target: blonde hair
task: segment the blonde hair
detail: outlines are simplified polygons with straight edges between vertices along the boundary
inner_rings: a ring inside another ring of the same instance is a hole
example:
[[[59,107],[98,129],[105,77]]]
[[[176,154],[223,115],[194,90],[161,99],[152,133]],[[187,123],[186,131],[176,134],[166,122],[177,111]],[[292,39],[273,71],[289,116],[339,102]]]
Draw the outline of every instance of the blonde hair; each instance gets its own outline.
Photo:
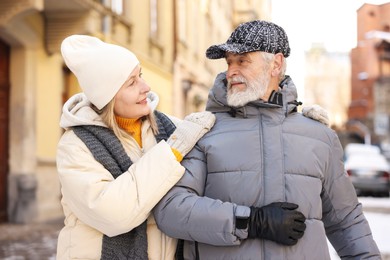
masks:
[[[128,138],[132,135],[131,134],[122,129],[118,124],[115,117],[114,106],[115,108],[115,98],[113,98],[107,105],[100,110],[99,110],[93,105],[92,105],[94,110],[100,115],[103,121],[108,127],[108,128],[112,129],[114,133],[119,139]],[[149,120],[152,130],[154,135],[158,134],[158,129],[157,122],[155,116],[153,112],[150,112],[149,114],[141,118],[142,121],[147,120]]]

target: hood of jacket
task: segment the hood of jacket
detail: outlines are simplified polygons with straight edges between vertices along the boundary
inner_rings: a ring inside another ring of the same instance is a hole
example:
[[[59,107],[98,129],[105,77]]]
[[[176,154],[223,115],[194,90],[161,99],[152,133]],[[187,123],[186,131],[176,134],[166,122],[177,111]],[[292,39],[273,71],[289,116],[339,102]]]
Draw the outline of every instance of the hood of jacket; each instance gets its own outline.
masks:
[[[228,105],[227,100],[227,89],[226,72],[222,72],[216,77],[213,88],[209,91],[208,101],[206,105],[206,110],[214,113],[225,112],[231,112],[235,114],[239,114],[244,117],[250,116],[252,112],[256,113],[257,109],[261,107],[268,108],[277,108],[284,107],[286,115],[295,110],[300,103],[296,101],[297,97],[297,90],[295,85],[290,77],[286,76],[284,80],[280,84],[279,91],[272,94],[281,96],[280,102],[276,102],[259,100],[253,101],[241,107],[232,107]]]
[[[85,125],[89,125],[106,126],[102,120],[99,114],[92,108],[92,104],[87,98],[84,93],[78,93],[69,98],[64,105],[62,111],[60,122],[60,127],[66,129],[75,126]],[[159,102],[159,98],[155,92],[149,92],[147,96],[148,104],[150,106],[152,113],[156,108]]]

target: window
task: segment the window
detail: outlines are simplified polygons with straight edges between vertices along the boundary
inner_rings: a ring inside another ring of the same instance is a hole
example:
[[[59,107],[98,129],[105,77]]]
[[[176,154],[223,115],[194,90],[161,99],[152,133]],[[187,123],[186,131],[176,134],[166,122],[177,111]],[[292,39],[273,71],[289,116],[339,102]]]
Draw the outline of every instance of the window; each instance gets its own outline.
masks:
[[[159,35],[158,34],[158,18],[159,20],[158,13],[158,0],[150,0],[150,37],[153,39],[157,40]]]
[[[121,15],[123,12],[123,1],[125,0],[111,0],[111,10],[115,13],[119,15]]]
[[[122,3],[126,0],[100,0],[101,4],[108,8],[110,8],[112,12],[117,13],[115,14],[121,15],[123,12],[123,7],[124,3]]]
[[[178,21],[180,21],[178,24],[178,36],[180,41],[182,42],[186,42],[187,34],[186,36],[187,29],[186,31],[187,23],[187,19],[186,4],[186,0],[180,0],[177,2],[178,6]]]

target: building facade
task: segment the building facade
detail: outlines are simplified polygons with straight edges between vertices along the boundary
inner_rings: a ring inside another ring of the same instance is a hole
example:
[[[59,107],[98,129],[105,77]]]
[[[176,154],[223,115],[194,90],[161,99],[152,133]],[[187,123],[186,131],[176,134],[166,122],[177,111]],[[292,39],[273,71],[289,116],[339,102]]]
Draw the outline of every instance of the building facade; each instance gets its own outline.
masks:
[[[390,113],[390,16],[390,3],[380,5],[364,4],[357,11],[357,46],[351,51],[351,101],[348,112],[349,121],[347,125],[350,129],[362,135],[366,132],[371,135],[374,143],[390,142],[390,129],[389,125]]]
[[[208,46],[226,41],[234,27],[241,22],[253,19],[270,19],[270,0],[149,0],[145,1],[127,0],[1,0],[0,5],[0,199],[0,222],[8,221],[18,223],[38,222],[62,217],[61,197],[55,161],[57,144],[63,131],[59,126],[62,105],[72,95],[80,91],[77,80],[64,64],[60,52],[60,44],[65,37],[74,34],[88,34],[109,42],[121,45],[133,51],[140,60],[144,77],[151,87],[160,97],[159,110],[180,117],[192,112],[202,110],[216,74],[225,68],[224,60],[210,61],[205,58],[205,51]]]
[[[205,51],[209,46],[222,43],[226,41],[236,26],[243,22],[258,19],[271,20],[271,0],[233,0],[229,1],[223,0],[177,0],[175,16],[176,21],[175,32],[174,88],[174,114],[182,117],[191,112],[204,110],[210,87],[212,86],[216,75],[226,69],[226,64],[223,59],[217,60],[208,60],[205,56]]]
[[[348,52],[328,52],[322,44],[313,44],[311,49],[305,53],[305,95],[304,106],[309,105],[318,104],[328,111],[329,118],[331,127],[337,129],[342,128],[348,120],[348,115],[347,113],[350,102],[350,91],[351,87],[350,80],[350,58]]]

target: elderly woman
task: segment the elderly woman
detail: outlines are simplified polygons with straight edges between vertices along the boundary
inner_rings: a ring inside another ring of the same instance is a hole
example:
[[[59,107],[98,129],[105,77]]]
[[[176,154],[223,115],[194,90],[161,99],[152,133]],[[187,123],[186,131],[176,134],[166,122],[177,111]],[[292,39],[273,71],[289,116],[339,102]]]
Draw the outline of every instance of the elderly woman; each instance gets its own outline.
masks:
[[[201,137],[214,125],[215,116],[208,112],[194,113],[181,120],[175,119],[175,125],[168,116],[155,110],[158,103],[158,96],[151,92],[149,86],[142,77],[142,68],[136,56],[125,48],[104,42],[94,37],[79,35],[73,35],[62,41],[61,50],[65,63],[77,78],[83,91],[70,98],[64,105],[60,125],[66,130],[58,143],[57,165],[62,194],[62,204],[65,216],[65,225],[59,235],[56,259],[174,259],[176,240],[164,235],[157,227],[151,211],[154,206],[183,175],[185,169],[179,163]]]

